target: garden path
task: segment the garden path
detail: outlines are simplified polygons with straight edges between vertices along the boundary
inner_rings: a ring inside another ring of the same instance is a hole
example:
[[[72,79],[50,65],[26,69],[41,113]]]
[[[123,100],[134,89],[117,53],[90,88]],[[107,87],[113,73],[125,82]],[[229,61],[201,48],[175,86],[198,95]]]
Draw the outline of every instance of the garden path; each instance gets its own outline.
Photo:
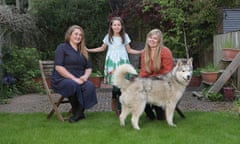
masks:
[[[51,106],[47,96],[35,93],[33,94],[29,94],[15,97],[7,104],[0,104],[0,112],[25,113],[41,112],[48,113],[51,108]],[[185,92],[180,102],[179,106],[181,110],[186,111],[228,111],[232,110],[232,102],[225,101],[221,102],[212,102],[206,99],[202,99],[200,100],[197,98],[192,96],[192,92],[193,88],[188,88]],[[97,91],[98,104],[91,108],[86,111],[111,111],[111,86],[102,84],[101,88],[98,88]],[[69,104],[62,107],[60,108],[63,110],[69,109],[70,105]]]

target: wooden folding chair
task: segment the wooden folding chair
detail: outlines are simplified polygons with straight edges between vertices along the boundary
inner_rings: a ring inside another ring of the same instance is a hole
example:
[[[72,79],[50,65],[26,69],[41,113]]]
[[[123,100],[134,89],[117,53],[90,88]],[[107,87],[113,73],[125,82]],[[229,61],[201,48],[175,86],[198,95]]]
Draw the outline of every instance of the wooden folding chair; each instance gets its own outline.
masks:
[[[39,64],[42,78],[43,85],[45,89],[47,95],[49,99],[52,106],[52,110],[49,112],[47,117],[48,119],[51,118],[55,111],[57,115],[57,116],[60,121],[64,121],[67,120],[71,112],[71,109],[68,111],[67,116],[64,117],[60,111],[60,105],[63,104],[70,103],[69,100],[66,99],[61,95],[57,93],[53,92],[52,88],[51,90],[50,87],[50,80],[53,68],[54,68],[54,61],[45,61],[39,60]]]

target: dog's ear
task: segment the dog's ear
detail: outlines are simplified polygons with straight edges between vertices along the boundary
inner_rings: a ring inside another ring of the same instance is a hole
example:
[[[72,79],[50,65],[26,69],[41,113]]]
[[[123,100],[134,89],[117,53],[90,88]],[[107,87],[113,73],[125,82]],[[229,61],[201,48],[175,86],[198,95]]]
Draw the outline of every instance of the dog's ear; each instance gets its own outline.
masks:
[[[192,66],[192,57],[187,60],[187,64]]]
[[[176,66],[181,66],[183,63],[181,59],[178,59],[177,62]]]

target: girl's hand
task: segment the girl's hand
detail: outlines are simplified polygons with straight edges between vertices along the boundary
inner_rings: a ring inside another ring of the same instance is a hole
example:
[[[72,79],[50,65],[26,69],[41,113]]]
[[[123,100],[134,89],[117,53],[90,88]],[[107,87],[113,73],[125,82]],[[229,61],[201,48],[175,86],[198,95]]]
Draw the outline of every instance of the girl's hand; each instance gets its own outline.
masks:
[[[86,51],[90,52],[90,50],[86,47],[85,46]]]

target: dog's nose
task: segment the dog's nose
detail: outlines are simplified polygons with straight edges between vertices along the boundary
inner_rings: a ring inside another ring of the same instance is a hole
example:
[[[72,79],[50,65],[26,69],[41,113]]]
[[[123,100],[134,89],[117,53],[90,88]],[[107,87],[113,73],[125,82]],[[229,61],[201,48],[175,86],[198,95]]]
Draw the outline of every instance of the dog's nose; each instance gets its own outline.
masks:
[[[191,76],[189,75],[187,75],[187,79],[190,80]]]

